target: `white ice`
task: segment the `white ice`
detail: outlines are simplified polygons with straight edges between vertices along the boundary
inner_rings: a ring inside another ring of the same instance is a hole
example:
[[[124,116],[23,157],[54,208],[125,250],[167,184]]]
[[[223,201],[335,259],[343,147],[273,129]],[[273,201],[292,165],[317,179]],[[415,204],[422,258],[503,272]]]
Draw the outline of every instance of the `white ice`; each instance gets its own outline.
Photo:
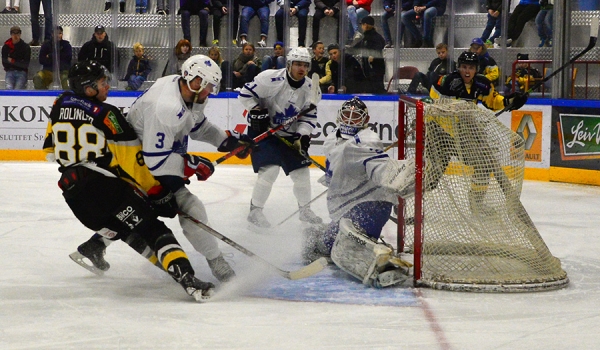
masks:
[[[409,288],[397,291],[399,298],[410,299],[406,306],[372,306],[369,300],[356,299],[349,303],[301,302],[260,297],[260,289],[273,283],[284,285],[292,282],[272,274],[242,254],[221,242],[223,252],[233,254],[232,261],[239,277],[232,285],[219,290],[213,300],[202,304],[194,302],[180,286],[121,242],[110,245],[106,257],[112,268],[102,277],[96,276],[72,262],[67,255],[92,234],[76,220],[65,203],[56,184],[59,176],[55,164],[31,162],[0,162],[0,349],[595,349],[600,348],[600,235],[600,188],[568,184],[526,181],[523,187],[522,201],[554,256],[560,259],[570,279],[569,287],[556,291],[516,294],[484,294],[451,292]],[[298,268],[300,223],[294,216],[273,233],[260,235],[246,230],[246,217],[255,176],[250,167],[220,165],[214,176],[204,183],[194,182],[189,188],[205,202],[212,227],[274,264],[287,269]],[[264,211],[272,223],[277,223],[297,209],[292,192],[290,179],[280,174]],[[216,283],[205,261],[183,237],[176,220],[167,221],[187,251],[199,277]],[[321,173],[316,169],[311,172],[313,198],[325,189],[315,181]],[[319,199],[312,208],[318,213],[325,213],[325,200]],[[395,225],[387,224],[384,236],[393,237]],[[353,297],[342,288],[330,297]],[[340,279],[341,287],[352,282]],[[312,284],[310,277],[301,283]]]

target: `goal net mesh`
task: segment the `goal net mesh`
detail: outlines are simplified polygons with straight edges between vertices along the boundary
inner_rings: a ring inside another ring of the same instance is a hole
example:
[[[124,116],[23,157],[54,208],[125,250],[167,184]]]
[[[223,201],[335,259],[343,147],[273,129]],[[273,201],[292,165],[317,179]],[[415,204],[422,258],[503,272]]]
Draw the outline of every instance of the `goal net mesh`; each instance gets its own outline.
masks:
[[[421,271],[414,271],[417,284],[438,289],[473,291],[528,291],[560,288],[568,283],[567,274],[561,267],[560,261],[552,255],[520,201],[525,168],[523,139],[500,122],[493,112],[485,110],[470,102],[451,99],[443,99],[423,104],[423,115],[418,117],[414,104],[407,103],[403,113],[406,133],[404,144],[407,158],[414,156],[415,152],[423,152],[422,220],[415,216],[415,198],[404,202],[404,250],[411,252],[416,244],[421,244]],[[424,142],[419,142],[414,127],[422,116],[425,132]],[[422,244],[414,239],[415,226],[422,224]]]

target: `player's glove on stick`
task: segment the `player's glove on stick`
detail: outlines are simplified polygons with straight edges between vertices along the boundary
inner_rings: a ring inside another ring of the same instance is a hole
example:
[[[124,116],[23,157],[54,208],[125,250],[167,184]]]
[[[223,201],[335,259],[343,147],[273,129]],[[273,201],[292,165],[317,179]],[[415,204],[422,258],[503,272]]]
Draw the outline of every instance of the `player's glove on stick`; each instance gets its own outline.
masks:
[[[160,186],[153,186],[148,192],[148,198],[154,210],[158,216],[165,217],[174,218],[177,214],[179,209],[174,195],[171,191],[164,187]]]
[[[214,172],[214,167],[209,159],[200,156],[185,154],[184,175],[187,179],[195,174],[199,181],[204,181],[208,179]]]
[[[310,146],[310,139],[311,139],[309,135],[299,135],[299,138],[294,141],[294,148],[305,153],[307,153]]]
[[[251,129],[258,133],[263,133],[270,129],[270,119],[268,109],[255,108],[250,110],[248,116],[248,120],[250,124]]]
[[[520,91],[518,91],[513,93],[506,96],[505,95],[504,102],[506,108],[507,106],[507,111],[517,110],[521,108],[527,102],[528,96],[527,94]]]
[[[245,149],[237,154],[235,155],[241,159],[247,158],[248,155],[251,154],[256,145],[252,138],[245,134],[241,134],[234,130],[226,130],[227,137],[220,145],[217,150],[220,152],[229,152],[234,150],[240,147],[245,147]]]

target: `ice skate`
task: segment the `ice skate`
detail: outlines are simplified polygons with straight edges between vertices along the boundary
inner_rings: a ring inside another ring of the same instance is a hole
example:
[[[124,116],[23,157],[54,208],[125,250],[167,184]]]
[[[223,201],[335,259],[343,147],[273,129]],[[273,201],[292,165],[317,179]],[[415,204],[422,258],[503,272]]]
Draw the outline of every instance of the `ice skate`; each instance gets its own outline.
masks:
[[[322,224],[323,222],[322,218],[321,218],[314,213],[309,207],[304,207],[306,208],[301,208],[299,215],[299,217],[300,221],[305,222],[316,225],[318,224]]]
[[[325,257],[331,263],[331,258],[327,248],[323,240],[323,235],[327,228],[327,225],[321,224],[312,226],[303,230],[304,241],[303,243],[302,256],[303,262],[307,265],[317,260],[322,257]]]
[[[222,253],[216,258],[211,260],[207,259],[207,261],[213,275],[221,282],[228,282],[232,280],[236,275],[234,271],[226,260],[224,258]]]
[[[186,290],[187,294],[194,297],[196,301],[200,302],[204,302],[211,298],[214,294],[214,290],[215,286],[209,282],[204,282],[198,279],[193,275],[189,273],[185,273],[179,282],[184,289]]]
[[[247,219],[249,223],[249,228],[254,231],[259,232],[266,230],[268,230],[272,227],[262,211],[262,208],[251,205],[251,209]]]
[[[73,261],[95,274],[100,276],[110,268],[110,264],[104,259],[106,245],[104,243],[94,239],[90,239],[79,246],[76,252],[71,253],[69,256]],[[88,258],[92,265],[85,262],[84,258]]]

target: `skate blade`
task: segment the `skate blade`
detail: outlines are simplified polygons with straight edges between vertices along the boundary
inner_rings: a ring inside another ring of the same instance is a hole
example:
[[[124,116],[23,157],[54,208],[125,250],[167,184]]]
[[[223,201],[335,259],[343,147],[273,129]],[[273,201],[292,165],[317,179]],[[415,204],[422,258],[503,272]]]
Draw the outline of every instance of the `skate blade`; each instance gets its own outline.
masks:
[[[205,302],[209,300],[214,294],[214,288],[211,288],[207,290],[198,290],[194,291],[191,295],[194,297],[197,302]]]
[[[70,254],[69,253],[69,257],[76,263],[91,272],[99,276],[103,276],[104,272],[91,264],[87,264],[85,260],[83,259],[87,259],[87,258],[77,251],[74,252]]]

